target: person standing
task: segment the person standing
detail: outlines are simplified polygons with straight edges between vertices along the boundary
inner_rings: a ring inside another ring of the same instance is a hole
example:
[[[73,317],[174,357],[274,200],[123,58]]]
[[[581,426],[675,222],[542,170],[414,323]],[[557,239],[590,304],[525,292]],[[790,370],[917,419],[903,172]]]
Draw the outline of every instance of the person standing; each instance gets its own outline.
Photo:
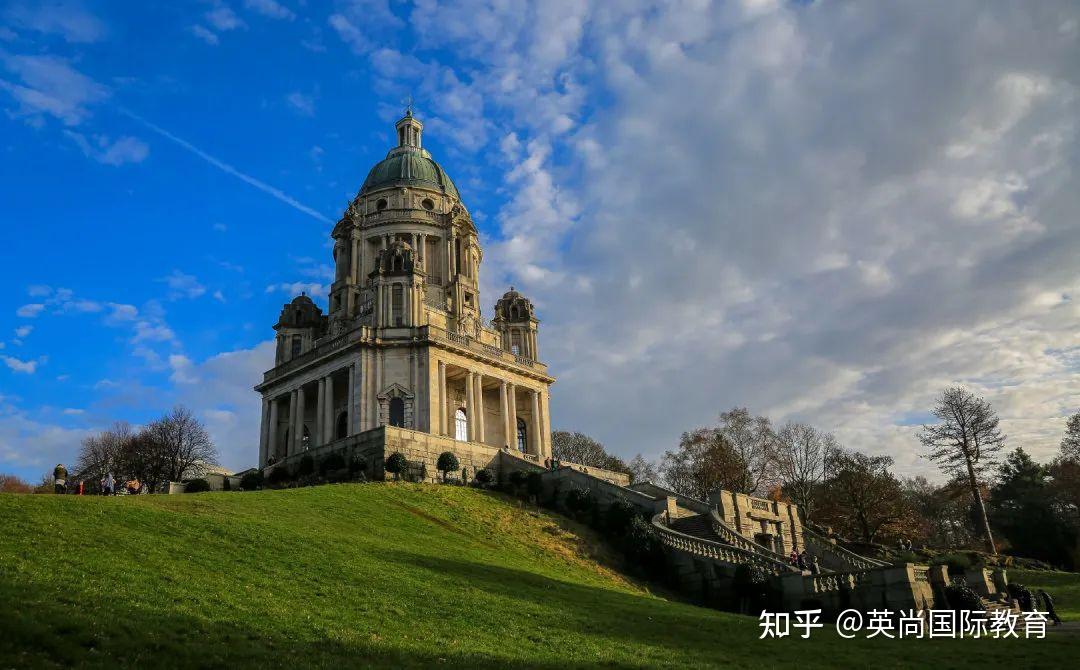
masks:
[[[1048,618],[1053,621],[1055,626],[1060,625],[1062,623],[1054,608],[1054,602],[1050,595],[1043,589],[1039,589],[1037,592],[1038,596],[1042,599],[1044,607],[1047,613]]]
[[[115,484],[115,480],[112,473],[109,471],[102,481],[102,491],[103,495],[114,495]]]
[[[61,494],[65,493],[68,474],[67,470],[62,464],[58,463],[53,472],[54,478],[54,492],[57,494]]]

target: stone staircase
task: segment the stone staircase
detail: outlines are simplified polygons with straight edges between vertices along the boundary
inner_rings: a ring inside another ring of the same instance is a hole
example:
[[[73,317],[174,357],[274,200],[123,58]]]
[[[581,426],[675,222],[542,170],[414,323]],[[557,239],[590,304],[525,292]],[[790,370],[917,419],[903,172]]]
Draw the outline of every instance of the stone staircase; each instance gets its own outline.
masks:
[[[730,544],[714,532],[712,525],[708,516],[703,514],[694,514],[673,519],[667,526],[681,533],[712,542]]]

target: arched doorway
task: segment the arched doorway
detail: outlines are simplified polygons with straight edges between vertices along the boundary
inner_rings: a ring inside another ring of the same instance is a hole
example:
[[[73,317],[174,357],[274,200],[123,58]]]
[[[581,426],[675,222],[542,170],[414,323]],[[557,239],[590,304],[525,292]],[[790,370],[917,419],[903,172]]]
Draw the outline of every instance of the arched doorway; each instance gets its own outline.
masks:
[[[400,397],[395,397],[390,399],[389,404],[389,422],[391,426],[400,427],[405,427],[405,407],[404,400]]]
[[[516,422],[517,434],[517,449],[523,453],[527,452],[527,424],[522,418],[518,417]]]
[[[463,408],[458,408],[455,413],[455,439],[461,441],[468,441],[468,423],[466,413]]]
[[[335,439],[342,439],[347,437],[348,428],[347,423],[348,417],[347,412],[341,412],[338,416],[335,431]]]

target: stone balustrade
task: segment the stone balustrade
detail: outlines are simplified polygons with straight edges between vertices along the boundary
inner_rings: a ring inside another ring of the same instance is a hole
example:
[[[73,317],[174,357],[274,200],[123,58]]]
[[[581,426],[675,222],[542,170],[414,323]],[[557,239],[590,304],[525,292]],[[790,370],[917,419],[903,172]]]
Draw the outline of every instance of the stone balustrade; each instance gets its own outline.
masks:
[[[728,545],[712,542],[680,533],[668,527],[663,521],[664,514],[657,514],[652,521],[663,544],[673,549],[691,554],[695,556],[733,565],[747,564],[757,566],[773,574],[782,574],[800,571],[788,564],[751,551]]]
[[[813,531],[808,528],[803,527],[803,539],[810,552],[818,556],[823,566],[833,571],[856,570],[863,570],[890,565],[883,561],[862,556],[846,549]]]

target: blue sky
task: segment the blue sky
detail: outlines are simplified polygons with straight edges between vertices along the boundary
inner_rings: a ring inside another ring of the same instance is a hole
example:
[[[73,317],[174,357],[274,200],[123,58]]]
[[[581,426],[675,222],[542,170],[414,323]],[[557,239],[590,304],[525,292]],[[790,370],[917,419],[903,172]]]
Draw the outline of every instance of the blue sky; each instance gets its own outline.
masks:
[[[918,456],[912,425],[945,383],[967,383],[997,405],[1014,442],[1047,459],[1055,448],[1065,416],[1079,406],[1076,201],[1078,13],[1071,3],[844,5],[828,2],[510,2],[223,0],[185,3],[6,2],[0,5],[0,241],[6,251],[0,274],[0,469],[35,479],[57,460],[71,461],[82,435],[120,419],[139,424],[182,402],[206,421],[229,467],[249,466],[256,448],[258,398],[250,389],[270,362],[270,328],[282,303],[301,289],[323,302],[330,269],[329,228],[392,142],[389,130],[409,94],[426,124],[425,144],[453,177],[481,228],[485,249],[482,304],[489,307],[510,282],[529,293],[542,312],[541,352],[560,381],[553,389],[553,426],[589,431],[621,455],[656,455],[733,404],[833,431],[847,446],[893,455],[904,474],[933,472]]]

